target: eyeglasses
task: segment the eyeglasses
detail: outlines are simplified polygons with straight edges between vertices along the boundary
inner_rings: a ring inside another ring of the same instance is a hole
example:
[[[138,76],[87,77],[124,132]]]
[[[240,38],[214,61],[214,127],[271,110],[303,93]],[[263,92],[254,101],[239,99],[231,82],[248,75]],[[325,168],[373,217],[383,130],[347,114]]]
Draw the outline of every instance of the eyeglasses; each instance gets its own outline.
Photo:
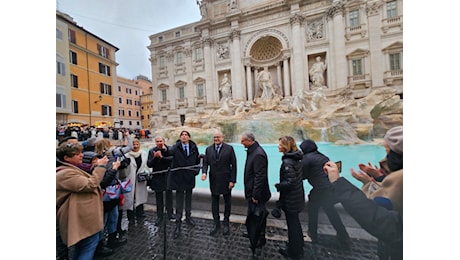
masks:
[[[212,138],[216,139],[220,139],[222,137],[218,136],[215,136]]]

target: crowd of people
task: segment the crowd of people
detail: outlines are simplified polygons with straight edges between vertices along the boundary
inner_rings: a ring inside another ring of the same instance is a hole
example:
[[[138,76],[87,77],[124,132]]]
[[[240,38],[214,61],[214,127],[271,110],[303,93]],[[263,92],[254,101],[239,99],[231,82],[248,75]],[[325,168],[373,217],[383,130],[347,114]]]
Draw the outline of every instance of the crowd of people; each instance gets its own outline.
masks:
[[[116,146],[110,138],[80,140],[72,135],[60,139],[56,151],[56,239],[57,259],[92,259],[94,255],[109,256],[117,248],[128,243],[120,224],[125,211],[130,224],[145,218],[144,205],[147,201],[147,186],[154,192],[156,200],[156,225],[160,226],[167,220],[176,222],[172,239],[178,239],[181,235],[182,222],[185,208],[185,222],[191,227],[196,226],[192,214],[192,196],[197,177],[201,170],[201,181],[209,180],[211,195],[211,210],[214,222],[208,234],[215,237],[222,229],[222,235],[229,235],[231,231],[229,225],[232,212],[232,191],[237,181],[237,159],[233,147],[225,142],[222,131],[216,130],[210,145],[206,147],[205,154],[199,154],[198,146],[192,139],[191,133],[183,129],[173,146],[166,145],[164,136],[155,136],[155,146],[147,151],[142,149],[140,140],[125,129],[120,137],[121,144]],[[384,137],[384,144],[387,154],[378,167],[363,163],[358,165],[360,172],[351,169],[352,176],[364,183],[361,190],[342,177],[336,164],[318,150],[316,143],[311,140],[303,140],[299,147],[293,136],[281,136],[278,141],[278,151],[282,153],[279,182],[272,184],[279,194],[276,207],[270,211],[273,217],[280,218],[284,211],[288,234],[287,245],[278,249],[282,256],[294,259],[304,259],[304,237],[299,215],[306,208],[308,212],[308,234],[313,243],[320,243],[317,227],[319,208],[323,209],[337,233],[337,241],[345,248],[350,249],[351,239],[335,208],[336,203],[341,203],[346,211],[367,231],[378,239],[378,259],[402,259],[403,234],[402,229],[402,184],[403,154],[402,125],[390,129]],[[266,230],[268,211],[266,204],[272,197],[268,175],[269,160],[265,151],[252,132],[243,132],[240,140],[247,153],[244,169],[244,196],[247,203],[247,231],[243,235],[249,237],[251,249],[262,248],[267,243]],[[308,193],[308,203],[305,198],[304,180],[308,181],[313,187]],[[224,201],[223,218],[221,223],[219,204],[221,195]],[[176,199],[173,209],[173,191]]]

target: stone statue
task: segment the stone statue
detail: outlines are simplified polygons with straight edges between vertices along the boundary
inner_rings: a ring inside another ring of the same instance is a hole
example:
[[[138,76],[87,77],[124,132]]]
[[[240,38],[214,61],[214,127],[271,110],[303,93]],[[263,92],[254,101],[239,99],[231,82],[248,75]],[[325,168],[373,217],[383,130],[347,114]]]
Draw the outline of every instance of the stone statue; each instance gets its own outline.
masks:
[[[230,10],[235,9],[237,8],[237,4],[236,0],[229,0],[228,6]]]
[[[203,0],[199,1],[199,0],[196,1],[197,5],[199,5],[200,9],[200,13],[202,17],[202,19],[206,19],[207,17],[207,13],[206,2],[205,4]]]
[[[228,53],[229,55],[228,48],[227,46],[223,44],[219,44],[217,52],[217,56],[219,60],[226,59],[228,58]]]
[[[262,70],[262,71],[258,73],[257,78],[259,85],[262,89],[261,99],[271,99],[274,95],[274,89],[270,72],[269,72],[266,70]]]
[[[227,73],[225,73],[221,81],[219,89],[221,92],[221,100],[223,100],[227,98],[232,98],[231,87],[231,82],[227,75]]]
[[[313,64],[309,71],[309,75],[314,87],[318,88],[323,87],[325,87],[324,72],[327,68],[327,64],[321,61],[321,57],[317,55],[316,59],[316,63]]]
[[[296,94],[298,95],[295,95],[292,102],[290,107],[290,111],[300,113],[307,110],[304,104],[303,103],[301,94]]]

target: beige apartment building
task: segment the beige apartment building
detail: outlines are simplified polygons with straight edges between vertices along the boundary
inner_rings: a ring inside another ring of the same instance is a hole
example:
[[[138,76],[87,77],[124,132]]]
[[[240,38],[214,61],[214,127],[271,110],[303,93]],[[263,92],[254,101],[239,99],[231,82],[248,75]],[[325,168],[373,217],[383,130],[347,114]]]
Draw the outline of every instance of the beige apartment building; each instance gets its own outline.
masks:
[[[203,0],[196,2],[203,18],[196,22],[151,35],[149,44],[153,86],[152,97],[154,101],[151,125],[159,124],[177,126],[183,125],[187,117],[218,108],[226,95],[233,101],[250,101],[263,96],[264,78],[270,79],[283,99],[291,98],[302,93],[322,88],[326,94],[346,90],[355,98],[364,97],[377,88],[392,87],[402,98],[403,86],[403,0],[325,0],[321,1],[307,0]]]
[[[132,129],[143,129],[145,128],[142,122],[142,108],[141,101],[143,96],[151,95],[152,82],[147,77],[142,75],[138,75],[133,79],[129,79],[119,76],[117,79],[117,83],[116,94],[117,98],[116,102],[117,106],[117,113],[114,119],[115,127],[119,128],[120,127]]]

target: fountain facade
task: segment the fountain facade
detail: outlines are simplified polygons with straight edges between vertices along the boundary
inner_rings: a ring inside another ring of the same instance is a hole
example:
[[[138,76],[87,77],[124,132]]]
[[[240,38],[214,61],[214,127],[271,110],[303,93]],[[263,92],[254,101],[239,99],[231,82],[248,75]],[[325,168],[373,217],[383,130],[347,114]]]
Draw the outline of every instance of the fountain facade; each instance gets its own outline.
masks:
[[[208,112],[204,112],[196,116],[187,117],[183,126],[168,127],[159,129],[154,127],[151,132],[167,137],[170,144],[177,139],[181,130],[185,128],[192,134],[192,139],[199,144],[208,144],[212,139],[213,129],[220,129],[226,137],[227,142],[239,142],[240,135],[245,131],[252,131],[260,143],[276,143],[279,137],[285,135],[292,135],[298,140],[311,139],[315,141],[327,141],[339,144],[356,144],[368,142],[372,139],[382,138],[386,131],[394,126],[403,124],[403,101],[393,88],[383,87],[374,90],[365,97],[357,99],[350,98],[346,89],[335,91],[319,89],[302,93],[295,98],[283,98],[276,96],[269,98],[258,98],[251,102],[235,102],[229,98],[222,101],[220,107]],[[155,124],[162,125],[157,122],[151,122]]]

